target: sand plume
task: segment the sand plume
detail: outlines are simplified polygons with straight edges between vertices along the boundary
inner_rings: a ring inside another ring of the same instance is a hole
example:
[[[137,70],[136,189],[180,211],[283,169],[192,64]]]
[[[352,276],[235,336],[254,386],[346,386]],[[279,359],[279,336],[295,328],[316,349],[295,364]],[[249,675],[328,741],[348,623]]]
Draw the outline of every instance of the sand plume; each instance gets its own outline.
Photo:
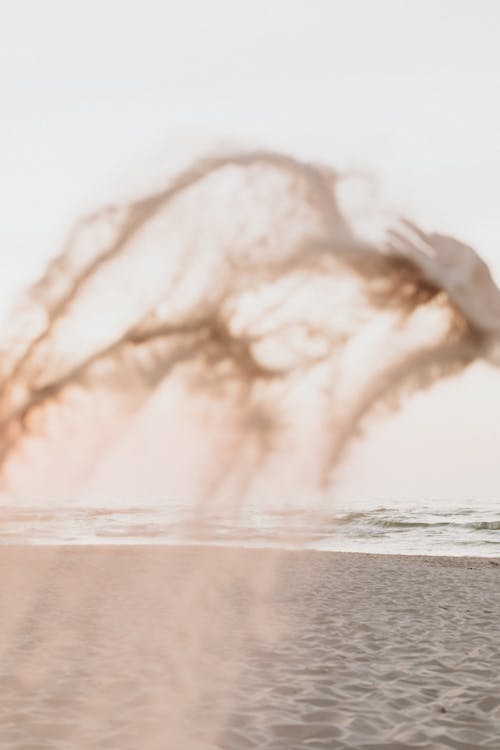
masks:
[[[231,423],[237,452],[248,438],[261,444],[260,460],[264,460],[282,415],[293,410],[294,396],[307,392],[325,418],[317,424],[326,457],[317,479],[326,481],[353,435],[358,433],[367,416],[381,403],[396,404],[399,394],[427,386],[444,375],[458,372],[478,357],[491,358],[500,324],[500,296],[486,266],[471,248],[441,235],[428,235],[409,222],[402,222],[380,246],[361,238],[340,211],[336,193],[342,177],[326,166],[307,164],[277,153],[253,152],[205,159],[179,175],[166,188],[128,205],[106,207],[77,223],[60,255],[50,263],[41,279],[29,289],[10,321],[2,350],[0,396],[1,464],[5,468],[29,437],[56,421],[58,404],[104,398],[116,417],[134,412],[175,373],[194,391],[223,402],[226,423]]]

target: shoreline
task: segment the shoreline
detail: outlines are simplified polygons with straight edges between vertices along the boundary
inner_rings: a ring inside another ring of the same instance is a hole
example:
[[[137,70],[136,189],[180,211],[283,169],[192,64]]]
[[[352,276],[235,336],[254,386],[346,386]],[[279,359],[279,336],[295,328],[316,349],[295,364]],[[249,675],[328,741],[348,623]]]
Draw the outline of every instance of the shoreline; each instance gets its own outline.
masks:
[[[338,550],[329,550],[308,548],[302,549],[296,548],[265,546],[247,546],[224,544],[188,543],[152,543],[148,542],[90,543],[59,543],[50,542],[44,543],[2,542],[0,546],[0,556],[3,550],[66,550],[93,551],[100,550],[108,552],[131,549],[168,551],[173,550],[197,550],[206,551],[217,550],[247,553],[297,555],[307,555],[346,556],[367,558],[411,559],[433,561],[440,560],[457,561],[469,561],[494,565],[500,565],[500,554],[495,556],[430,554],[403,553]]]

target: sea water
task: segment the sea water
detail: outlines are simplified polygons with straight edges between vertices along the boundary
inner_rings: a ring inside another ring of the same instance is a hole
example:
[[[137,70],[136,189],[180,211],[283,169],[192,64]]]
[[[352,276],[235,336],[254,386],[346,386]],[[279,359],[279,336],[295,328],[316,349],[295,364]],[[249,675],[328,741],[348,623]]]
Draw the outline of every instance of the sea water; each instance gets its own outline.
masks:
[[[317,510],[304,506],[271,511],[250,503],[236,516],[228,511],[207,509],[202,513],[193,514],[192,509],[174,501],[128,508],[106,507],[15,508],[3,507],[0,512],[0,544],[197,544],[394,554],[495,557],[500,555],[500,509],[496,501],[457,502],[438,500],[419,503],[413,501],[371,502],[359,500],[346,505]]]

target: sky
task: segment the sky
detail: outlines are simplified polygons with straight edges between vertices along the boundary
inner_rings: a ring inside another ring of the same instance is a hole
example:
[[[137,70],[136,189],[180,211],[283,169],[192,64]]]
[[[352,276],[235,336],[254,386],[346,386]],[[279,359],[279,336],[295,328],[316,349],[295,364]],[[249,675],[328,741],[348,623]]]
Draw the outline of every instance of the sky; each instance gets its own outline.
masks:
[[[494,0],[252,0],[170,1],[104,0],[69,3],[65,0],[0,0],[0,198],[3,208],[0,229],[0,314],[4,314],[24,285],[38,276],[48,259],[56,253],[74,219],[107,201],[134,196],[157,184],[193,154],[220,145],[278,148],[304,158],[322,159],[342,169],[363,171],[374,179],[380,204],[412,217],[427,229],[448,232],[473,245],[488,262],[500,281],[500,178],[499,29],[500,5]],[[363,493],[369,486],[379,493],[496,494],[500,430],[496,416],[500,405],[500,378],[480,370],[415,400],[406,412],[378,428],[371,439],[354,451],[345,481],[346,492]],[[376,467],[394,450],[399,457],[394,477]],[[427,459],[438,451],[441,469]]]

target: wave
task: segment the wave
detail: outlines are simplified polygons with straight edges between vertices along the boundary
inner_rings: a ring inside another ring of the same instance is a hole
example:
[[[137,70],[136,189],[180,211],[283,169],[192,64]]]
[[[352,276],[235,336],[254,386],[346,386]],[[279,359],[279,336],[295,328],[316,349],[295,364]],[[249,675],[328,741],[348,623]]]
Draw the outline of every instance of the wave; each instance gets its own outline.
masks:
[[[385,516],[380,518],[380,511],[371,511],[348,514],[339,518],[333,522],[339,525],[365,525],[383,528],[389,530],[397,530],[432,529],[436,528],[487,531],[493,531],[500,530],[500,520],[476,520],[466,521],[456,520],[456,516],[461,516],[460,512],[450,514],[454,520],[444,520],[445,513],[440,514],[435,518],[427,520],[410,517],[404,518],[396,510],[393,517],[387,517],[387,513],[384,509]]]
[[[52,512],[41,512],[36,508],[3,508],[0,534],[3,544],[21,540],[28,543],[84,543],[101,544],[111,540],[115,543],[168,544],[212,544],[226,546],[263,546],[288,549],[301,548],[370,552],[412,552],[416,554],[484,554],[484,544],[490,547],[500,544],[500,521],[491,510],[477,510],[468,522],[462,519],[471,512],[458,509],[449,512],[447,520],[442,512],[430,518],[428,513],[406,513],[396,508],[384,508],[368,511],[316,514],[306,508],[298,509],[291,514],[246,508],[238,518],[227,512],[212,513],[196,518],[190,509],[180,505],[167,508],[159,504],[154,507],[109,509],[76,507],[57,508]]]
[[[500,530],[500,520],[496,521],[490,521],[492,522],[484,521],[478,522],[470,524],[470,527],[476,530],[494,530],[492,531]]]

